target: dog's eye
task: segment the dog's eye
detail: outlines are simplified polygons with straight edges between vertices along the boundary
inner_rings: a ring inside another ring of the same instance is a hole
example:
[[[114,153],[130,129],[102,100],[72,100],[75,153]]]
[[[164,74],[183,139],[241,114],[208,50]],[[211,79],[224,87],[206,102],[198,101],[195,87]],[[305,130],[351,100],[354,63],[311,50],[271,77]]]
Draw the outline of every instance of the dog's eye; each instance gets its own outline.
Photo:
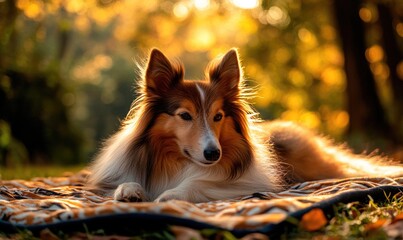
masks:
[[[183,120],[187,121],[191,121],[192,119],[191,115],[187,112],[182,112],[184,113],[180,113],[179,115]]]
[[[223,117],[222,113],[217,113],[214,117],[214,119],[212,119],[216,122],[220,121],[222,118]]]

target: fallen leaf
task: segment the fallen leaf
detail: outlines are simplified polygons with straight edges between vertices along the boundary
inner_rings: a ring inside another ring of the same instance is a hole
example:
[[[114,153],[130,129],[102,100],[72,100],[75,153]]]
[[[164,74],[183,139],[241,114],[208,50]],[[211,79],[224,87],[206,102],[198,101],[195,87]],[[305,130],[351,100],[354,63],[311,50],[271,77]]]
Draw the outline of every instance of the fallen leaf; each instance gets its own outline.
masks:
[[[300,228],[301,226],[304,230],[311,231],[316,231],[320,229],[327,224],[328,221],[324,214],[322,210],[318,208],[314,208],[302,216],[302,218],[300,222]]]
[[[398,221],[402,221],[403,219],[403,213],[400,213],[394,217],[392,221],[392,223],[394,223]]]
[[[375,222],[366,224],[364,227],[365,231],[372,231],[377,230],[384,226],[391,221],[387,219],[380,219],[376,221]]]

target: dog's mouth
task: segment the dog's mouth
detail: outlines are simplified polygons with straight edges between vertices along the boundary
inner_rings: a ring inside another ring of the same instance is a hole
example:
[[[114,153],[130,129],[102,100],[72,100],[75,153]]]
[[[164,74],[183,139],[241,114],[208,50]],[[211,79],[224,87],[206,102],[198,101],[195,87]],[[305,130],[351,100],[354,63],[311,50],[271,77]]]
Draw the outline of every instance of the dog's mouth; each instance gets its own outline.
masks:
[[[191,156],[188,150],[186,149],[185,148],[184,152],[187,157],[191,158]]]

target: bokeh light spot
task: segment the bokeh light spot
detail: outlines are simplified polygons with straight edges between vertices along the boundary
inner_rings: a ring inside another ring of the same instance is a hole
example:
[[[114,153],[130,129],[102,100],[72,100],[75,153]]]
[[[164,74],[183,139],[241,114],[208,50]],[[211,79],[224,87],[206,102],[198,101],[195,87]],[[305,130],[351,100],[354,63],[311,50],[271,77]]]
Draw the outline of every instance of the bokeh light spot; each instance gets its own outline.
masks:
[[[231,0],[232,4],[236,6],[237,7],[244,9],[252,9],[258,7],[260,3],[259,0]]]
[[[398,65],[397,64],[397,68],[396,70],[400,80],[403,81],[403,61],[400,61]]]
[[[381,46],[377,45],[374,45],[372,46],[366,50],[365,55],[367,60],[371,63],[378,62],[382,60],[384,56],[384,52]]]
[[[398,23],[396,26],[396,30],[397,34],[401,37],[403,37],[403,23]]]
[[[185,47],[190,51],[205,51],[209,49],[215,42],[215,37],[212,32],[208,29],[204,28],[196,28],[190,32],[185,42]]]
[[[204,10],[208,8],[210,4],[210,0],[194,0],[194,6],[199,10]]]
[[[371,22],[371,21],[373,17],[370,9],[364,7],[359,10],[359,15],[361,19],[365,22]]]
[[[298,36],[302,43],[306,44],[306,46],[311,47],[316,47],[317,45],[317,40],[315,35],[309,30],[305,28],[300,28],[298,32]]]
[[[175,4],[173,8],[173,14],[179,19],[185,19],[189,14],[189,9],[187,5],[181,2],[179,2]]]
[[[345,75],[343,71],[341,69],[333,67],[328,67],[322,72],[321,77],[324,83],[332,87],[342,87],[345,81]]]

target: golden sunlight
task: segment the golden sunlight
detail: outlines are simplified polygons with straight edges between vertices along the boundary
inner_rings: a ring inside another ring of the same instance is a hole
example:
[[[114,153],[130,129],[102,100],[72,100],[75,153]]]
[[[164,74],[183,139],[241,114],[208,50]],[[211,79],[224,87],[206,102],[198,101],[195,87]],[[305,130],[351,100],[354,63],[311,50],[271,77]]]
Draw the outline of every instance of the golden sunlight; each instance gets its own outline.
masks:
[[[90,29],[91,25],[90,21],[86,16],[80,15],[79,17],[78,15],[74,22],[75,28],[82,32],[86,32]]]
[[[379,45],[374,45],[372,46],[366,50],[365,55],[367,59],[370,63],[378,62],[382,60],[384,56],[384,52],[382,47]]]
[[[185,46],[187,50],[192,51],[204,51],[208,50],[211,46],[213,46],[216,41],[214,34],[208,29],[206,28],[197,28],[191,31],[190,31],[188,36],[185,41]]]
[[[403,23],[398,23],[396,26],[396,30],[397,34],[401,37],[403,37]]]
[[[336,87],[340,88],[343,87],[346,80],[346,77],[344,72],[342,69],[334,67],[327,67],[322,71],[321,78],[324,83],[332,87]]]
[[[230,0],[232,4],[236,6],[237,7],[244,9],[253,9],[259,6],[260,2],[259,0]]]
[[[74,13],[78,13],[83,11],[87,8],[87,4],[83,1],[73,0],[69,0],[71,1],[66,1],[65,7],[68,12]]]
[[[396,68],[397,73],[400,79],[403,79],[403,61],[400,61]]]
[[[132,101],[137,95],[133,87],[143,82],[142,67],[146,68],[148,52],[154,47],[159,49],[170,59],[179,58],[185,65],[186,79],[201,79],[208,62],[233,48],[238,49],[246,87],[251,88],[250,102],[264,120],[289,120],[320,131],[341,141],[350,139],[357,151],[378,144],[392,150],[395,141],[388,141],[389,125],[394,130],[391,134],[403,144],[403,128],[399,108],[402,104],[396,96],[401,94],[395,85],[403,82],[403,60],[399,56],[403,34],[403,0],[364,0],[357,4],[341,4],[337,1],[301,0],[151,0],[144,1],[114,0],[0,0],[0,11],[4,19],[0,23],[0,94],[6,94],[6,106],[23,100],[26,109],[41,107],[43,114],[27,113],[44,127],[41,142],[55,142],[45,136],[66,137],[68,145],[58,144],[49,147],[30,150],[30,144],[22,146],[33,152],[38,151],[38,157],[34,156],[31,163],[42,162],[42,149],[50,150],[45,157],[58,164],[82,163],[86,162],[104,136],[110,135],[117,127],[118,119],[124,119]],[[378,110],[379,102],[384,112],[386,124],[368,120],[365,114],[353,112],[357,109]],[[347,108],[346,99],[355,100],[359,90],[368,101],[355,101],[354,109]],[[349,36],[351,24],[338,24],[342,20],[351,21],[357,34]],[[372,87],[359,84],[363,79],[376,81]],[[355,59],[348,55],[351,50],[349,46],[353,49],[362,49],[361,54],[354,54]],[[4,113],[12,119],[20,119],[14,111]],[[33,93],[28,96],[39,103],[25,101],[27,90]],[[18,94],[20,82],[30,87]],[[356,61],[355,66],[345,63],[347,54],[351,61]],[[0,145],[0,169],[2,169],[2,149]],[[372,138],[372,133],[379,134],[379,139]],[[351,10],[355,17],[344,14]],[[369,74],[362,70],[369,66]],[[37,136],[35,131],[26,134]],[[387,44],[389,38],[396,42]],[[14,126],[11,120],[5,124]],[[364,142],[368,136],[371,143]],[[70,123],[62,116],[68,116]],[[375,91],[376,95],[366,94]]]
[[[302,43],[303,42],[307,47],[311,48],[316,47],[318,43],[316,36],[309,30],[305,28],[300,28],[298,32],[298,36]]]
[[[281,8],[277,6],[271,6],[267,12],[267,14],[266,19],[268,23],[274,26],[283,27],[287,26],[290,22],[290,19],[288,15],[286,10]]]
[[[296,68],[292,68],[288,73],[288,78],[292,83],[293,85],[297,87],[301,87],[308,86],[312,84],[312,81],[311,81],[305,77],[304,73]]]
[[[185,19],[189,14],[189,7],[185,4],[181,2],[179,2],[175,4],[173,10],[173,14],[179,19]]]
[[[197,8],[199,10],[204,10],[208,8],[210,4],[210,0],[195,0],[193,1],[195,8]]]
[[[359,10],[359,15],[361,19],[365,22],[371,22],[371,21],[373,17],[371,12],[370,9],[364,7]]]
[[[19,0],[17,3],[17,7],[22,10],[27,17],[36,20],[41,20],[41,17],[42,19],[44,13],[43,11],[44,7],[44,3],[40,1],[35,1]]]
[[[374,75],[375,79],[382,81],[386,81],[388,78],[390,74],[390,72],[389,68],[386,63],[380,62],[370,63],[370,68],[372,72]]]

